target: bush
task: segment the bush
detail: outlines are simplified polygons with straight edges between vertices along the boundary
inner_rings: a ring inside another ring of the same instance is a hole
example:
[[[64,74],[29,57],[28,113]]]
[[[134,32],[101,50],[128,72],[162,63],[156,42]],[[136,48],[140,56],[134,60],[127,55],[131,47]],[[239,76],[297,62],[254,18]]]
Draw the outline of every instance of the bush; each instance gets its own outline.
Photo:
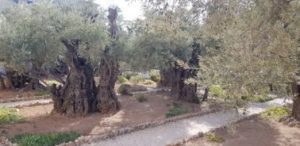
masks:
[[[140,75],[134,75],[136,76],[131,76],[130,81],[135,84],[139,83],[144,81],[144,78]]]
[[[118,88],[118,93],[120,93],[122,95],[131,95],[131,91],[130,90],[131,86],[127,84],[123,84],[119,86],[121,87]]]
[[[54,133],[38,135],[29,134],[19,135],[13,138],[11,142],[16,143],[20,146],[53,146],[66,142],[72,141],[76,139],[80,136],[78,133],[72,132],[67,132],[63,133]]]
[[[128,82],[128,79],[126,77],[122,76],[118,76],[117,81],[122,84]]]
[[[276,107],[270,108],[265,111],[260,115],[264,118],[278,120],[283,117],[286,116],[288,116],[291,112],[289,108],[285,106],[283,107]]]
[[[184,114],[188,112],[188,110],[178,105],[173,105],[172,108],[171,107],[167,113],[166,112],[166,117],[172,117]]]
[[[220,97],[225,97],[225,92],[221,87],[220,85],[212,85],[211,87],[210,85],[209,91],[213,96]]]
[[[18,122],[22,120],[23,118],[23,117],[17,114],[17,109],[9,108],[0,108],[0,124],[4,124],[9,123]]]
[[[136,96],[137,101],[140,102],[144,102],[149,100],[143,95],[145,94],[140,94]]]
[[[130,80],[132,76],[134,76],[138,75],[138,73],[129,71],[125,72],[122,74],[127,80]]]
[[[208,133],[204,136],[206,137],[208,141],[213,142],[220,143],[224,142],[224,139],[221,137],[213,133]]]
[[[149,74],[150,74],[150,79],[155,82],[159,82],[161,78],[160,75],[159,70],[151,70]]]

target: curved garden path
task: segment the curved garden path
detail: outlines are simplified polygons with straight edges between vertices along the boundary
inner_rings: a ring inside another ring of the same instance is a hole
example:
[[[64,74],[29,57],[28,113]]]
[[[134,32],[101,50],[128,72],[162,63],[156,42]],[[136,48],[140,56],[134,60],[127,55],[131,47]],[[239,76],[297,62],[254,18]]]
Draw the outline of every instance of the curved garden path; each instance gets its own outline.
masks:
[[[169,123],[156,127],[146,129],[115,137],[115,138],[98,141],[88,144],[84,144],[84,146],[164,146],[168,144],[175,143],[182,140],[199,134],[200,133],[205,133],[214,129],[225,126],[232,123],[236,122],[241,119],[260,113],[271,107],[282,106],[287,103],[291,103],[291,99],[286,101],[282,98],[283,99],[275,99],[268,102],[262,103],[254,103],[247,105],[246,112],[243,110],[238,111],[233,109],[214,113],[202,116],[194,117],[174,122]]]

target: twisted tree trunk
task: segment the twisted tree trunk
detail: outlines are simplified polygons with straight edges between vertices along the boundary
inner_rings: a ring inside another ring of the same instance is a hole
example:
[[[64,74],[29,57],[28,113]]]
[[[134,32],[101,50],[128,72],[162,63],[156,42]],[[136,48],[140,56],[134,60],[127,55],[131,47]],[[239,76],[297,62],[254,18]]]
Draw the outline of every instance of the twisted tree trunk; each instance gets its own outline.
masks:
[[[100,76],[98,90],[97,101],[98,99],[98,104],[97,106],[101,113],[113,113],[119,110],[120,108],[120,104],[118,100],[114,89],[116,81],[117,81],[117,77],[119,73],[118,65],[108,54],[104,54],[102,58],[101,57],[100,68]]]
[[[106,46],[101,59],[100,66],[99,71],[100,69],[100,77],[99,82],[98,93],[97,98],[98,102],[97,106],[101,113],[113,113],[119,110],[120,108],[120,104],[116,96],[116,94],[114,88],[119,72],[119,68],[117,60],[111,54],[110,56],[111,51],[115,46],[114,42],[118,40],[118,36],[117,34],[118,30],[116,21],[117,19],[117,9],[115,8],[109,8],[109,13],[108,18],[110,26],[109,30],[112,41],[112,42],[111,46]]]
[[[97,107],[96,92],[94,80],[93,71],[91,65],[87,63],[84,58],[78,56],[77,51],[79,47],[79,40],[67,40],[63,39],[62,42],[67,49],[66,58],[66,62],[70,69],[69,73],[67,77],[66,82],[63,86],[59,86],[53,85],[51,89],[53,96],[54,108],[54,112],[65,114],[71,116],[80,115],[80,116],[88,114],[88,113],[97,111]]]

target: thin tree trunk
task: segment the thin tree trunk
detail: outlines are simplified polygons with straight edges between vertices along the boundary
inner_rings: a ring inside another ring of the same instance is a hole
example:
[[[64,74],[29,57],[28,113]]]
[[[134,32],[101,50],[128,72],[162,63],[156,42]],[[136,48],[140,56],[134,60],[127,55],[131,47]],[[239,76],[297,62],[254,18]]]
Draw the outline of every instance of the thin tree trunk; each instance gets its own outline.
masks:
[[[299,121],[300,121],[300,84],[298,84],[296,85],[297,89],[297,94],[295,98],[294,99],[292,111],[292,116]]]
[[[66,61],[70,68],[70,71],[66,80],[66,82],[63,87],[56,87],[56,85],[53,85],[51,91],[53,95],[54,107],[54,112],[65,114],[71,116],[78,115],[82,116],[88,114],[88,113],[97,111],[96,105],[97,105],[95,84],[93,75],[93,71],[91,65],[87,63],[85,59],[78,56],[77,52],[79,45],[80,40],[62,40],[62,42],[65,46],[67,48]]]
[[[4,90],[5,88],[5,86],[3,78],[0,76],[0,90]]]
[[[209,92],[209,88],[207,86],[204,91],[204,95],[203,96],[202,101],[207,101]]]

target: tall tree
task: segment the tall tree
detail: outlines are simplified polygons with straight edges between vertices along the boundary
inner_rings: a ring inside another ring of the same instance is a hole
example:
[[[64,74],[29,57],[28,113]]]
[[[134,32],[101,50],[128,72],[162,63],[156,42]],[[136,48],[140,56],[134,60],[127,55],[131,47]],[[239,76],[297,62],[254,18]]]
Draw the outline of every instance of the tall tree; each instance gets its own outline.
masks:
[[[273,0],[259,1],[261,0],[245,0],[241,1],[235,0],[225,0],[221,3],[214,1],[207,1],[206,8],[207,15],[206,15],[202,29],[205,38],[211,38],[218,43],[212,46],[219,46],[219,49],[208,49],[208,54],[201,60],[201,74],[199,74],[202,83],[213,84],[220,84],[227,92],[232,97],[239,98],[244,95],[266,94],[270,93],[270,85],[274,92],[280,95],[286,95],[286,89],[290,87],[291,82],[295,79],[296,73],[299,72],[299,31],[298,27],[300,22],[299,13],[300,9],[300,5],[299,1],[293,0],[289,1]],[[299,108],[294,108],[293,113],[300,113],[294,110]],[[298,103],[297,102],[297,97],[294,103]],[[299,106],[296,104],[293,106]]]
[[[98,93],[97,98],[99,102],[97,106],[98,106],[99,110],[104,113],[115,112],[119,110],[120,108],[120,104],[116,96],[115,89],[114,91],[115,84],[117,80],[117,76],[119,75],[119,66],[117,60],[116,61],[117,58],[112,55],[112,51],[115,51],[112,49],[116,49],[118,38],[118,30],[117,21],[118,13],[117,8],[109,8],[109,13],[108,17],[109,23],[109,32],[111,39],[111,43],[108,45],[106,47],[102,54],[100,64],[100,77],[99,82]]]

